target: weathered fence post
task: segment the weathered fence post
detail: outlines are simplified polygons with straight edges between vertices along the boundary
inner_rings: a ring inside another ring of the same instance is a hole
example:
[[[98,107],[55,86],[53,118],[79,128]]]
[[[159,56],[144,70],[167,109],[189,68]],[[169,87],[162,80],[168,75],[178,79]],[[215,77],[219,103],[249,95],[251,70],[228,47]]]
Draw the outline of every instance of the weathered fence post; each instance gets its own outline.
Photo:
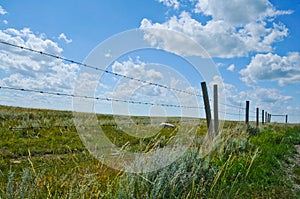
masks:
[[[262,110],[262,124],[264,124],[264,110]]]
[[[202,91],[203,95],[203,99],[205,108],[206,117],[208,132],[211,137],[212,139],[213,137],[212,133],[211,120],[211,112],[209,100],[207,89],[206,82],[201,82]]]
[[[214,135],[216,136],[218,133],[219,129],[219,125],[218,110],[218,87],[216,83],[213,87],[214,97]]]
[[[286,115],[285,123],[287,124],[288,122],[288,115]]]
[[[269,114],[269,122],[271,122],[272,114]]]
[[[256,108],[256,126],[258,129],[259,125],[259,108]]]
[[[266,110],[265,115],[265,123],[268,123],[268,114]]]
[[[249,103],[251,102],[247,101],[246,102],[245,116],[245,121],[246,125],[249,125]]]

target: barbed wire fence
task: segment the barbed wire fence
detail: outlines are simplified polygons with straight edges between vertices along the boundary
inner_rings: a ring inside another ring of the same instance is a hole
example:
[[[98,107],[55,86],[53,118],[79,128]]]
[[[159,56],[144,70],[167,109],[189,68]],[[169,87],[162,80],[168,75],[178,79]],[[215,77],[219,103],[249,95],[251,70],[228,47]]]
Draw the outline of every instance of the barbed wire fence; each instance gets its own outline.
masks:
[[[26,47],[8,42],[0,40],[0,44],[12,47],[20,50],[27,51],[44,56],[45,56],[73,64],[77,64],[79,66],[103,72],[112,75],[136,81],[145,84],[166,89],[168,90],[182,93],[198,97],[204,97],[202,88],[202,94],[167,86],[159,83],[141,79],[99,68],[95,66],[87,65],[87,64],[60,56],[45,52]],[[0,89],[7,90],[25,92],[36,93],[48,95],[63,96],[77,98],[91,99],[95,100],[111,102],[118,102],[130,104],[134,104],[156,106],[191,109],[204,109],[206,113],[208,113],[207,106],[209,103],[204,106],[185,106],[176,104],[160,103],[147,102],[143,101],[127,100],[119,99],[104,97],[98,97],[78,95],[69,93],[47,91],[34,89],[22,88],[11,87],[3,85],[0,85]],[[245,122],[248,123],[250,118],[258,124],[259,114],[257,109],[256,111],[250,110],[246,110],[247,108],[242,107],[242,103],[239,102],[240,106],[235,105],[221,102],[218,102],[217,105],[225,106],[225,110],[230,108],[237,111],[235,112],[229,112],[221,111],[219,112],[231,116],[238,116],[238,121],[242,121],[243,115],[245,115]],[[266,111],[262,110],[262,114],[261,119],[262,124],[266,123],[271,122],[272,115]],[[286,124],[288,121],[288,116],[285,114],[273,114],[273,117],[286,117],[285,119]],[[207,118],[207,114],[205,119],[209,119],[208,124],[212,118]],[[208,101],[213,101],[207,95]],[[214,107],[218,107],[215,104]],[[265,116],[263,115],[265,111]],[[216,116],[216,113],[213,114]],[[225,118],[230,119],[231,118]]]
[[[245,123],[248,127],[250,121],[256,122],[256,127],[259,127],[259,123],[263,124],[270,123],[272,117],[280,117],[285,118],[285,123],[288,123],[288,114],[272,114],[263,109],[259,110],[258,106],[255,110],[249,108],[250,101],[246,101],[246,105],[244,108],[242,102],[235,102],[237,105],[221,102],[218,101],[217,91],[218,87],[214,84],[214,93],[213,100],[209,97],[207,92],[206,83],[202,81],[202,94],[168,86],[163,84],[133,77],[107,70],[102,69],[95,66],[88,65],[81,62],[59,56],[49,53],[18,45],[0,40],[0,44],[11,47],[49,57],[66,62],[90,69],[103,72],[107,74],[124,78],[148,85],[197,97],[202,97],[204,106],[186,106],[178,104],[158,103],[143,101],[118,99],[106,97],[99,97],[80,95],[63,92],[49,91],[38,89],[21,88],[3,85],[0,85],[0,90],[5,90],[13,92],[34,93],[45,96],[56,96],[87,99],[103,102],[118,102],[126,104],[141,105],[167,107],[185,109],[195,109],[205,111],[205,116],[208,131],[212,136],[216,136],[220,131],[218,114],[226,114],[227,118],[224,119],[229,121],[232,117],[237,118],[237,121],[245,121]],[[75,124],[69,125],[39,125],[17,126],[12,126],[0,127],[3,130],[29,130],[52,129],[65,129],[76,128]],[[96,127],[109,127],[116,128],[119,126],[115,123],[111,122],[109,123],[100,124]],[[161,123],[149,122],[137,122],[136,125],[145,125],[154,124],[158,125]],[[195,119],[182,120],[181,123],[197,122],[200,118],[193,118]],[[91,159],[87,159],[78,162],[78,163],[91,161]],[[224,106],[225,110],[219,110],[218,106]],[[213,105],[212,111],[210,108],[210,101]],[[225,111],[226,109],[230,109],[230,111]],[[294,115],[295,118],[300,116]],[[52,165],[48,165],[48,167],[52,167]],[[214,116],[212,121],[212,115]],[[45,168],[44,164],[42,168]],[[213,111],[213,114],[210,112]]]

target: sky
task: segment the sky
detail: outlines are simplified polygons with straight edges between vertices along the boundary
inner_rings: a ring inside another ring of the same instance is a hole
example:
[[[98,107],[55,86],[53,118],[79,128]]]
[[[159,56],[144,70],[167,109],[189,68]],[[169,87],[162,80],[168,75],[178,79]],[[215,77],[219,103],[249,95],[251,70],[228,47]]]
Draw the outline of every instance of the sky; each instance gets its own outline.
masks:
[[[226,119],[244,120],[245,101],[250,100],[250,118],[255,119],[255,108],[263,109],[274,115],[289,115],[289,122],[300,123],[300,28],[299,24],[300,14],[300,2],[296,0],[232,0],[228,1],[208,0],[90,0],[86,1],[72,0],[39,1],[35,0],[0,0],[0,40],[9,43],[84,63],[123,75],[162,85],[166,85],[169,89],[87,68],[77,63],[73,63],[6,45],[0,43],[0,86],[51,92],[72,93],[111,99],[121,99],[126,101],[151,102],[152,104],[139,104],[116,101],[96,100],[91,103],[69,97],[1,89],[0,104],[16,106],[65,110],[84,110],[90,108],[100,113],[139,115],[180,115],[196,117],[204,117],[202,96],[189,94],[192,92],[201,94],[200,82],[206,81],[212,100],[212,85],[216,83],[220,84],[220,106],[227,109]],[[272,121],[284,122],[286,118],[273,116]],[[168,107],[161,104],[179,105],[182,107]],[[192,63],[188,60],[198,60]],[[186,108],[189,106],[201,108]]]

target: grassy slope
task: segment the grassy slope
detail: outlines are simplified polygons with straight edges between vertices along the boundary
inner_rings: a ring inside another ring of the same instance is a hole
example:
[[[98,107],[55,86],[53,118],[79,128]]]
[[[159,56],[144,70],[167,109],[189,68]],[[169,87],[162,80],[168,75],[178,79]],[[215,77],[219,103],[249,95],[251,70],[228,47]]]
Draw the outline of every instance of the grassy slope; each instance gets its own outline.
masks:
[[[299,166],[290,167],[294,164],[292,159],[296,154],[295,144],[300,144],[300,126],[290,125],[286,127],[282,125],[268,125],[256,136],[249,136],[241,124],[230,122],[225,123],[224,132],[211,152],[207,155],[202,155],[197,149],[188,152],[180,159],[169,166],[156,172],[141,175],[121,173],[103,165],[91,157],[82,144],[72,122],[72,113],[68,112],[23,109],[10,107],[0,107],[0,197],[10,197],[14,198],[23,196],[31,198],[40,197],[54,197],[75,198],[84,196],[88,197],[123,198],[133,197],[138,198],[237,198],[296,198],[300,196],[293,187],[293,177],[299,184]],[[120,146],[128,141],[132,142],[132,149],[139,150],[146,146],[156,145],[150,140],[142,140],[147,143],[141,147],[134,144],[140,142],[124,134],[118,138]],[[117,127],[108,126],[106,130],[109,137],[114,137]],[[165,129],[161,134],[163,138],[168,139],[173,132]],[[99,116],[100,120],[104,123],[113,121],[110,116]],[[199,128],[200,134],[207,129]]]

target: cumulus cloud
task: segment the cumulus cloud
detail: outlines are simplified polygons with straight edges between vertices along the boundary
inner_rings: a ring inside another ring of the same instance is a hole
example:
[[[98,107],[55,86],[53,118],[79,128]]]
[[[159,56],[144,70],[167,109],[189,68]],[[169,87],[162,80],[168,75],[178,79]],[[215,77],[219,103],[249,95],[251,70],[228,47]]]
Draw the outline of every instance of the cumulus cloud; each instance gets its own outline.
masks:
[[[254,113],[257,106],[260,110],[264,109],[265,110],[272,114],[278,114],[278,110],[280,110],[280,114],[290,113],[291,112],[288,108],[289,103],[293,100],[292,96],[285,95],[279,90],[275,88],[266,88],[255,86],[257,87],[252,87],[248,90],[241,91],[235,86],[231,84],[224,83],[225,92],[226,96],[226,113],[228,113],[226,119],[244,119],[244,113],[245,101],[248,100],[250,101],[250,116],[254,116]],[[222,106],[224,102],[221,102]]]
[[[5,85],[14,87],[32,89],[38,89],[56,91],[70,91],[73,87],[74,82],[79,68],[76,64],[67,64],[60,60],[24,50],[9,46],[5,46],[5,48],[1,48],[0,53],[0,59],[1,61],[0,70],[4,71],[3,76],[4,76],[0,81],[1,85]],[[60,55],[63,49],[58,46],[58,44],[46,38],[45,34],[36,35],[28,28],[26,28],[19,30],[11,28],[4,30],[0,30],[0,38],[4,41],[17,45],[56,55]]]
[[[156,23],[154,25],[150,20],[146,19],[143,19],[140,28],[145,31],[144,38],[151,46],[152,46],[159,49],[163,49],[176,54],[184,56],[192,56],[190,55],[200,56],[204,58],[208,58],[209,56],[203,47],[196,42],[190,37],[181,33],[178,31],[171,28],[166,29],[164,25]],[[196,28],[191,26],[190,29]],[[174,17],[175,21],[178,18]]]
[[[145,78],[145,80],[158,81],[162,79],[163,77],[163,75],[153,69],[146,69],[146,63],[139,60],[139,58],[135,61],[131,58],[128,59],[130,60],[121,62],[115,61],[112,67],[113,72],[124,75],[136,77],[142,78],[141,77]]]
[[[219,110],[222,115],[226,109],[227,116],[226,114],[226,119],[244,119],[244,113],[245,101],[248,100],[250,101],[250,115],[254,116],[252,112],[255,112],[256,107],[266,110],[270,113],[278,113],[278,109],[283,113],[288,113],[291,111],[287,108],[293,97],[285,95],[279,90],[275,88],[266,88],[257,86],[255,87],[251,87],[247,90],[240,90],[234,85],[227,83],[223,81],[222,77],[218,76],[215,76],[213,81],[209,83],[209,87],[207,88],[212,88],[214,84],[217,84],[219,88],[218,90],[219,96]],[[211,92],[209,95],[213,96]]]
[[[135,77],[139,79],[142,79],[146,81],[157,82],[162,80],[163,78],[163,74],[153,69],[148,68],[146,67],[146,63],[143,62],[138,59],[134,61],[131,57],[129,60],[121,62],[117,61],[114,62],[112,66],[112,71],[119,74],[131,77]],[[159,95],[161,92],[161,88],[148,86],[144,83],[133,80],[125,79],[124,78],[120,80],[116,90],[115,89],[114,95],[118,97],[119,98],[129,98],[137,94],[137,90],[139,93],[139,95],[148,95],[152,96]]]
[[[3,20],[3,23],[7,25],[8,23],[8,21],[7,20]]]
[[[287,14],[291,14],[291,11],[282,11],[276,10],[272,4],[267,0],[234,0],[229,2],[225,1],[213,0],[199,0],[194,11],[197,13],[201,13],[205,15],[210,16],[216,21],[223,20],[230,24],[239,26],[247,24],[251,22],[259,21],[263,21],[267,18],[271,18],[275,17],[279,15]]]
[[[241,79],[249,85],[255,85],[259,81],[277,81],[280,86],[283,86],[300,82],[300,56],[299,52],[291,52],[284,56],[280,56],[276,54],[269,53],[265,54],[258,54],[253,57],[250,63],[246,68],[241,70],[240,73],[243,77]]]
[[[0,4],[0,15],[4,15],[8,13],[7,12]]]
[[[255,88],[255,93],[254,90],[252,90],[248,92],[246,92],[246,94],[248,98],[253,100],[254,101],[258,101],[255,103],[260,104],[265,104],[267,107],[267,104],[271,104],[270,103],[274,105],[275,104],[280,105],[281,103],[285,103],[290,100],[292,99],[292,97],[283,95],[281,93],[279,90],[273,88],[269,89],[270,88],[265,88],[257,87],[259,88]]]
[[[131,100],[147,102],[161,104],[159,103],[187,106],[197,106],[197,100],[192,96],[188,94],[156,86],[155,84],[159,84],[178,89],[191,92],[195,91],[195,88],[191,87],[186,79],[177,71],[165,65],[146,63],[137,58],[136,60],[130,58],[125,61],[115,61],[112,66],[112,71],[120,74],[145,80],[154,84],[150,84],[126,78],[119,78],[115,83],[114,90],[110,94],[106,92],[106,96],[109,95],[116,99]],[[188,109],[181,110],[180,108],[175,109],[165,107],[161,107],[170,115],[181,115],[179,114],[187,115],[200,116],[197,109],[192,110]],[[122,103],[114,102],[114,109],[120,114],[127,114],[129,105],[125,105]],[[144,104],[143,108],[138,111],[136,110],[142,106],[134,106],[133,108],[134,112],[143,111],[146,115],[147,109]]]
[[[232,71],[233,72],[235,68],[235,66],[236,65],[232,64],[228,67],[227,68],[228,71]]]
[[[141,28],[152,28],[173,30],[183,33],[196,41],[201,45],[214,57],[228,58],[246,56],[252,52],[269,52],[273,50],[272,45],[276,42],[281,40],[288,35],[288,30],[284,24],[272,22],[276,16],[291,13],[290,11],[279,11],[275,9],[269,1],[265,0],[245,1],[234,1],[229,4],[222,1],[204,1],[199,1],[196,7],[195,11],[200,14],[211,16],[212,18],[203,23],[193,18],[190,13],[184,11],[178,16],[174,16],[163,23],[154,23],[150,20],[145,18],[141,22]],[[158,34],[151,40],[152,43],[155,37],[157,41],[162,41],[170,45],[174,45],[176,38],[170,38],[170,35]],[[182,49],[182,51],[190,53],[194,50],[190,48]]]
[[[162,3],[166,6],[168,7],[172,7],[173,9],[178,10],[180,6],[180,4],[178,0],[156,0],[161,3]]]
[[[63,40],[68,44],[72,42],[72,39],[68,39],[66,35],[63,33],[61,33],[58,38],[58,39],[62,39]]]

